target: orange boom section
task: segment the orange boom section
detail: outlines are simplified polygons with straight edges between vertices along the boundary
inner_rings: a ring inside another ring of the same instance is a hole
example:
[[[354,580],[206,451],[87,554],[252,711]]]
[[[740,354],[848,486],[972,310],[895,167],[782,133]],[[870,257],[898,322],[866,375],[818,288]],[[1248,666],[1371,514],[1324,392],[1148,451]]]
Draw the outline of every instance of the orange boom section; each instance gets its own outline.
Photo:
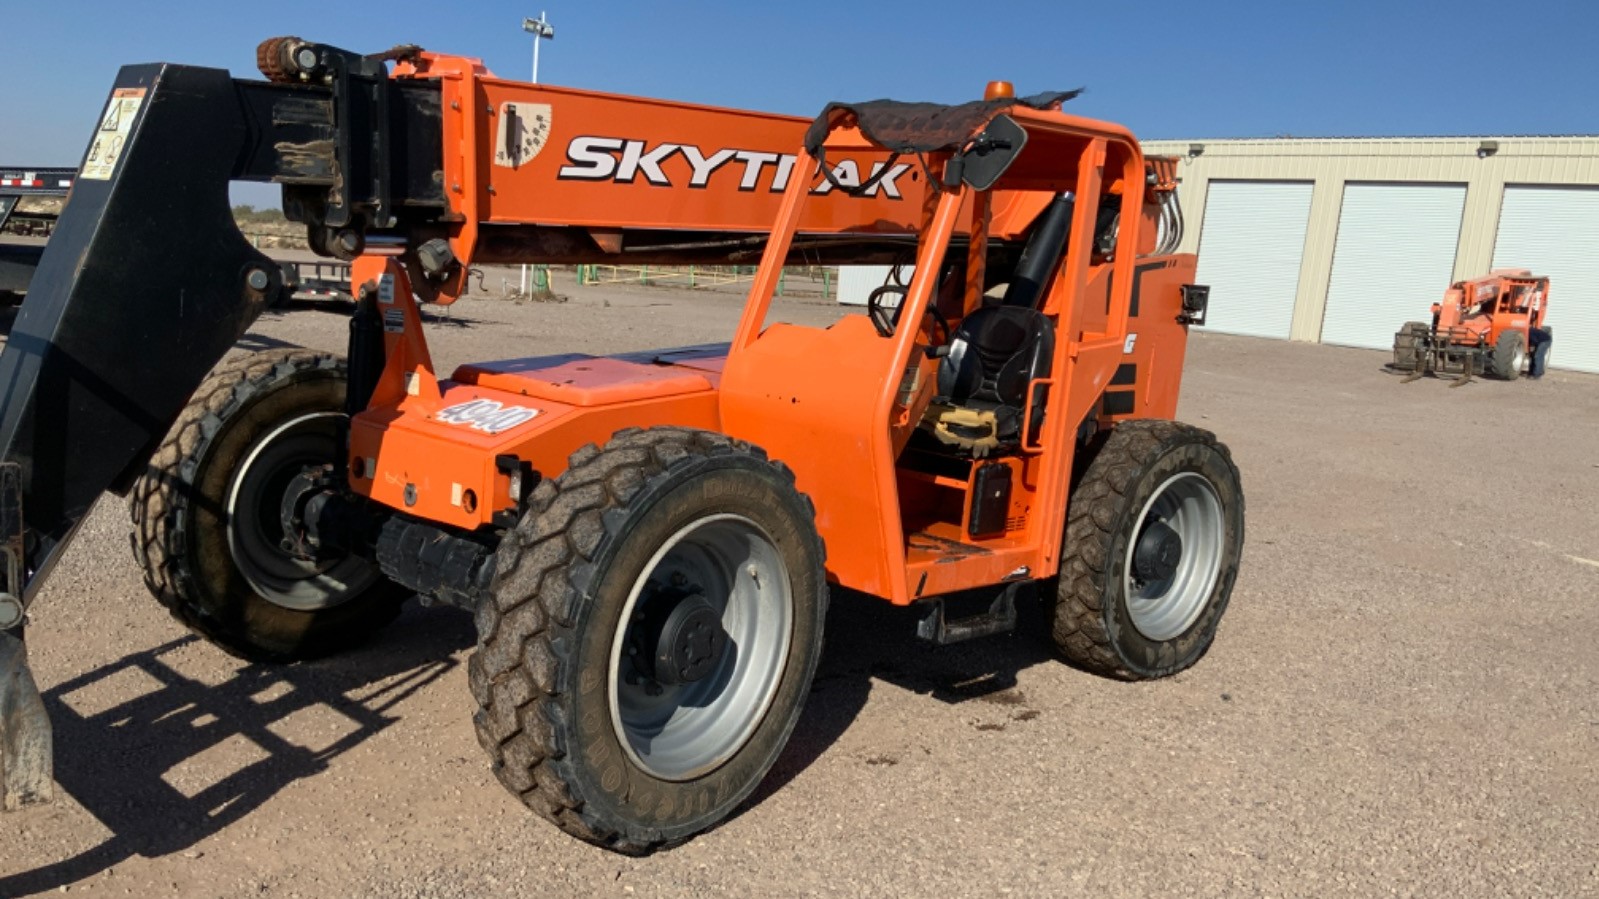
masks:
[[[466,262],[660,259],[686,256],[693,251],[729,251],[744,243],[756,255],[786,186],[795,176],[796,150],[808,119],[496,79],[472,58],[423,53],[395,68],[396,78],[438,79],[443,91],[444,179],[456,223],[450,240],[456,257]],[[893,160],[881,150],[851,154],[835,160],[835,175],[845,187],[875,178],[872,188],[856,195],[824,182],[801,230],[814,234],[906,234],[915,228],[926,176],[911,160]]]
[[[796,169],[798,147],[810,119],[497,79],[474,58],[421,52],[395,66],[394,78],[437,81],[442,93],[443,167],[439,175],[447,189],[451,251],[463,263],[692,261],[758,258],[786,187],[797,178],[810,183],[813,196],[798,224],[797,251],[837,247],[840,237],[911,236],[921,221],[929,170],[916,159],[863,143],[829,157],[827,180]],[[1016,239],[1043,206],[1038,198],[1011,196],[995,200],[989,231],[997,239]],[[893,261],[892,252],[863,245],[852,251],[855,261]],[[464,285],[451,283],[433,301],[451,303]]]

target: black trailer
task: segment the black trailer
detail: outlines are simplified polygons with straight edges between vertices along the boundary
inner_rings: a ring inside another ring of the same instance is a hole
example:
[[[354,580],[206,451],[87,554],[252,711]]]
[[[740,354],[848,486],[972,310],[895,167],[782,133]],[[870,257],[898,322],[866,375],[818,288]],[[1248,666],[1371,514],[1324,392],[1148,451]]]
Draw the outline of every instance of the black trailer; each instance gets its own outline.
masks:
[[[9,234],[25,237],[48,237],[60,217],[57,211],[37,208],[37,204],[26,201],[64,199],[70,193],[77,174],[75,169],[0,166],[0,235]],[[26,292],[45,247],[36,243],[0,242],[0,304],[13,302]]]
[[[59,217],[58,212],[26,208],[24,201],[38,199],[64,199],[69,195],[77,174],[74,168],[35,168],[0,166],[0,232],[8,231],[25,236],[48,236]]]

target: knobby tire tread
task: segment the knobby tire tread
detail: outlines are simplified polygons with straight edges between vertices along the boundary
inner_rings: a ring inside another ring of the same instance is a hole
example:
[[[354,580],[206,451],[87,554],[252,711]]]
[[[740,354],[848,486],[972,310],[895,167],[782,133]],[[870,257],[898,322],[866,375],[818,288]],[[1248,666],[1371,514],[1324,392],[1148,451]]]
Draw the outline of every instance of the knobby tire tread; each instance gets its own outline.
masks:
[[[132,550],[143,571],[144,582],[153,596],[184,626],[230,654],[247,661],[264,662],[286,661],[286,656],[257,648],[208,613],[199,602],[196,588],[184,562],[190,523],[179,500],[192,488],[194,476],[223,423],[280,380],[298,372],[315,370],[342,371],[346,363],[338,354],[298,348],[266,350],[222,363],[206,378],[185,407],[128,497]]]
[[[480,647],[467,666],[470,689],[480,709],[474,716],[475,731],[498,780],[534,812],[577,838],[626,854],[644,854],[687,841],[629,837],[583,802],[575,769],[568,762],[562,735],[570,732],[559,701],[566,686],[576,638],[572,628],[575,603],[590,592],[600,575],[594,563],[604,537],[618,532],[629,501],[649,483],[700,457],[741,452],[767,461],[763,450],[717,433],[685,428],[660,427],[619,431],[602,449],[591,443],[572,454],[566,473],[538,485],[518,526],[502,541],[490,600],[479,607],[476,618]],[[792,487],[793,473],[780,463],[769,462]],[[814,520],[814,510],[808,497],[799,494]]]
[[[1052,625],[1052,640],[1070,663],[1096,674],[1125,681],[1143,680],[1151,675],[1132,670],[1122,660],[1104,623],[1104,586],[1110,567],[1109,551],[1120,519],[1141,473],[1172,443],[1190,437],[1215,448],[1237,477],[1237,470],[1229,451],[1211,432],[1177,422],[1160,420],[1132,420],[1119,423],[1094,457],[1071,499],[1065,534],[1065,546]]]

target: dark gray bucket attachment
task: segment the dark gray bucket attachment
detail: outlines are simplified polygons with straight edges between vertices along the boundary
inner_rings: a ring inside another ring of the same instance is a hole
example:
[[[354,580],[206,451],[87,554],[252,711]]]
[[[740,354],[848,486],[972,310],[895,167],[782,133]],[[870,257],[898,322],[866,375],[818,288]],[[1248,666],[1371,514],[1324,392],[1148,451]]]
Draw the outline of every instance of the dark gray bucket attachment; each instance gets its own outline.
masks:
[[[231,222],[227,185],[248,133],[234,83],[224,71],[149,64],[124,68],[96,132],[96,144],[35,273],[0,358],[0,549],[5,557],[0,595],[0,761],[6,810],[51,798],[51,730],[26,658],[23,616],[89,510],[105,490],[126,491],[194,390],[277,291],[282,279],[278,267],[248,245]]]
[[[440,89],[436,82],[418,80],[396,87],[387,76],[386,55],[368,57],[306,44],[294,55],[316,57],[315,72],[291,83],[235,82],[226,71],[161,63],[124,67],[105,106],[59,222],[27,285],[28,294],[0,354],[0,544],[5,556],[0,593],[0,761],[6,810],[51,798],[51,732],[26,658],[23,630],[29,606],[96,501],[105,492],[127,493],[201,381],[263,310],[283,296],[283,269],[248,244],[234,224],[229,203],[230,180],[284,184],[286,212],[317,235],[337,235],[339,244],[362,245],[368,227],[435,232],[444,207]]]

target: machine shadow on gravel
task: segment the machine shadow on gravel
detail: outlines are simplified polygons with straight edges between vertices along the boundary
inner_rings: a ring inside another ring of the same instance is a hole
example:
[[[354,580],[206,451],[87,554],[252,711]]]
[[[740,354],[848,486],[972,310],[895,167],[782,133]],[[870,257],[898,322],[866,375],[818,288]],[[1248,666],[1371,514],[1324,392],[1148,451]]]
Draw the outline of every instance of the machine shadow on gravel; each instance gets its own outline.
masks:
[[[1062,664],[1047,646],[1045,616],[1036,599],[1024,591],[1017,601],[1018,622],[1015,632],[939,647],[915,636],[920,609],[893,606],[878,599],[833,586],[827,620],[825,648],[805,710],[787,746],[764,781],[733,817],[773,796],[828,751],[850,727],[867,703],[874,679],[941,702],[953,704],[992,697],[1016,687],[1018,673],[1039,664]]]
[[[359,650],[322,661],[284,666],[249,665],[218,686],[181,674],[173,657],[200,641],[191,635],[131,655],[54,687],[43,696],[55,727],[57,784],[112,833],[103,843],[55,863],[0,878],[0,896],[30,895],[69,886],[135,856],[154,858],[181,852],[240,820],[290,784],[322,773],[333,759],[373,737],[399,719],[398,706],[457,666],[453,654],[473,644],[471,617],[447,610],[410,610]],[[280,735],[285,720],[305,711],[339,720],[330,743],[322,737],[330,728],[320,725],[307,746]],[[84,714],[77,712],[113,679],[149,687],[107,709]],[[191,796],[167,782],[177,769],[227,743],[191,775],[207,784]]]

